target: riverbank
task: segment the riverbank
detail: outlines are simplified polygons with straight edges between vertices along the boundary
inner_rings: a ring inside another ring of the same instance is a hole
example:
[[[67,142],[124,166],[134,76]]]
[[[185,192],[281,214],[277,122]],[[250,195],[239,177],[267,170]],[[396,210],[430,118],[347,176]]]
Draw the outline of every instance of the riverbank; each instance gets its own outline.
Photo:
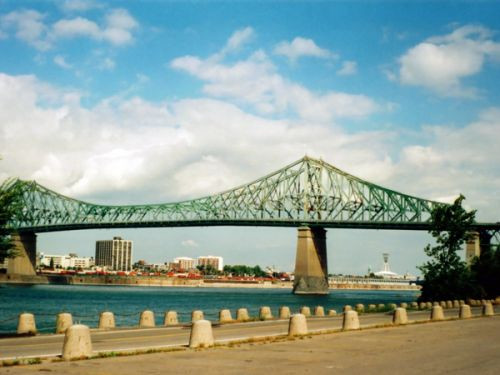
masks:
[[[26,284],[30,285],[37,284],[75,285],[108,286],[139,286],[162,287],[234,288],[267,288],[292,289],[294,283],[290,281],[241,281],[209,279],[191,279],[174,277],[154,276],[129,276],[107,275],[35,275],[31,276],[23,275],[14,275],[0,274],[0,284]],[[404,290],[417,291],[421,288],[414,285],[396,283],[392,283],[384,281],[358,281],[348,282],[344,280],[341,282],[330,282],[329,289],[362,290]]]
[[[210,349],[193,351],[182,348],[178,351],[70,362],[56,362],[6,368],[0,368],[0,373],[19,374],[34,374],[46,371],[54,375],[113,374],[119,369],[120,374],[160,374],[164,372],[194,374],[250,374],[275,373],[298,374],[308,373],[321,374],[341,373],[386,374],[420,374],[424,373],[439,374],[449,373],[458,374],[497,374],[500,370],[500,316],[493,317],[439,322],[317,335],[275,342],[271,340],[227,345]]]

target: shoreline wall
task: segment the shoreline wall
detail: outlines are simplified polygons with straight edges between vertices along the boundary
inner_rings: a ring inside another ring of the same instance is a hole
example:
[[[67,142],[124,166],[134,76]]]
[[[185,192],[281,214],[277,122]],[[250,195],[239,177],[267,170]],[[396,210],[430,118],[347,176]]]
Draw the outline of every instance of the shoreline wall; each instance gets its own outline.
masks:
[[[254,281],[247,282],[231,281],[192,279],[187,279],[170,277],[148,276],[127,276],[105,275],[13,275],[0,274],[0,284],[46,284],[67,285],[110,286],[114,285],[121,286],[140,286],[163,287],[188,287],[211,288],[275,288],[292,289],[293,282],[287,282],[283,281],[273,282],[266,281],[262,282]],[[421,287],[414,285],[397,284],[353,283],[344,282],[342,283],[330,283],[329,289],[375,290],[411,290],[418,291]]]

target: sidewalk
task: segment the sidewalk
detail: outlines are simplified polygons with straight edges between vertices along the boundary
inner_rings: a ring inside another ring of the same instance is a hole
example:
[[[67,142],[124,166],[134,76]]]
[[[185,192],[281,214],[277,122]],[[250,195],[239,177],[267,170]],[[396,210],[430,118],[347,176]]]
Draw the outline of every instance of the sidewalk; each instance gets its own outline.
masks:
[[[38,374],[47,372],[54,375],[75,374],[124,375],[181,373],[188,374],[327,374],[343,373],[384,374],[441,374],[445,373],[460,374],[500,374],[500,316],[488,318],[449,321],[321,335],[290,341],[248,344],[197,351],[192,350],[70,362],[44,363],[37,365],[0,368],[0,374]]]

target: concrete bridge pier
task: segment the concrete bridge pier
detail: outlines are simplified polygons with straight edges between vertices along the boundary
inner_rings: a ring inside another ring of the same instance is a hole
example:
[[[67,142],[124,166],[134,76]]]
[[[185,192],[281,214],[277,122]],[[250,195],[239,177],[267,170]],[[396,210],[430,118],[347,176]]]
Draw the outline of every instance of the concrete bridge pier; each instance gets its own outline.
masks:
[[[328,278],[327,263],[326,240],[326,230],[319,227],[300,227],[298,230],[298,235],[293,293],[296,294],[328,294]]]
[[[471,232],[471,238],[467,241],[466,246],[466,263],[470,266],[474,258],[480,256],[482,252],[490,250],[491,245],[491,241],[492,235],[486,231],[480,231],[478,232]]]
[[[17,257],[8,259],[8,265],[7,274],[14,275],[12,274],[25,275],[36,275],[36,234],[32,232],[27,232],[23,233],[16,233],[10,236],[14,244],[14,248],[18,255]]]

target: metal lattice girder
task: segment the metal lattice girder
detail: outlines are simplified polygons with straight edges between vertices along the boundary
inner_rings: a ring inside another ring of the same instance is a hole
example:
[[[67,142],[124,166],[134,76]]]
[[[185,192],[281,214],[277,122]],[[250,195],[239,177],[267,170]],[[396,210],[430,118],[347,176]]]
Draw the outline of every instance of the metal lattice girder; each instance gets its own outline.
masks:
[[[367,182],[346,173],[322,161],[306,157],[251,183],[214,195],[182,202],[150,205],[112,206],[92,204],[63,196],[36,183],[18,180],[16,184],[21,184],[23,209],[10,225],[20,231],[42,232],[92,228],[186,226],[233,225],[272,226],[296,226],[307,225],[327,227],[344,227],[400,229],[429,229],[430,211],[440,203],[410,196]]]

